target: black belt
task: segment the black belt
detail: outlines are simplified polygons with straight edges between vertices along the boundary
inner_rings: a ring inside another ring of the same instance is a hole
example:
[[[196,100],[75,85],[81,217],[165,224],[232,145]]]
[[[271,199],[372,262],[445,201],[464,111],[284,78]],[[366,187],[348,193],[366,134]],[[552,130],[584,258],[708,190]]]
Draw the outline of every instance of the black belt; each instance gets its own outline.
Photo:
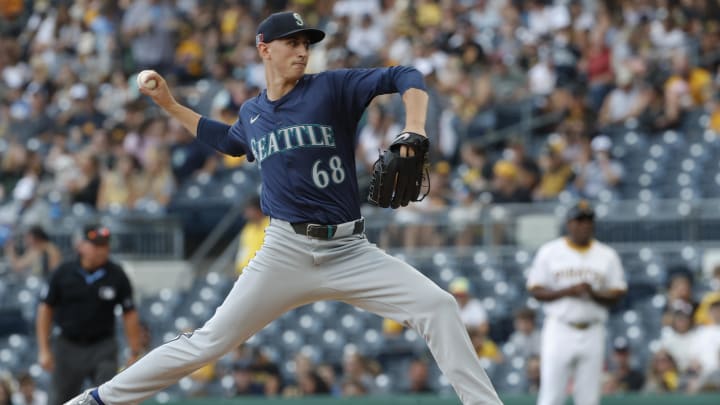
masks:
[[[291,224],[294,230],[297,234],[304,235],[313,238],[326,240],[364,233],[364,219],[360,219],[355,221],[334,225],[326,225],[310,223],[297,223]]]

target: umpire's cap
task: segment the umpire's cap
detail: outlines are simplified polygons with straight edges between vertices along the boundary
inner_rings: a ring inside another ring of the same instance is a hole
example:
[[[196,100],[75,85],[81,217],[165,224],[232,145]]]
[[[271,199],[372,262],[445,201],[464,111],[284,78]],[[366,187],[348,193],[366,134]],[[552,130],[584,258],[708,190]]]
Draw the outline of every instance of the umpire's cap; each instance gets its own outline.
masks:
[[[568,221],[581,219],[585,219],[594,220],[595,216],[595,212],[588,200],[581,200],[575,205],[569,209],[566,215],[566,220]]]
[[[107,227],[97,224],[87,224],[83,229],[83,239],[95,245],[102,246],[108,245],[110,241],[110,231]]]
[[[319,42],[325,37],[325,33],[321,30],[313,28],[309,28],[305,27],[305,23],[300,14],[293,12],[282,12],[272,14],[260,23],[257,30],[256,37],[256,45],[262,42],[268,43],[274,40],[288,37],[298,33],[305,33],[313,44]]]

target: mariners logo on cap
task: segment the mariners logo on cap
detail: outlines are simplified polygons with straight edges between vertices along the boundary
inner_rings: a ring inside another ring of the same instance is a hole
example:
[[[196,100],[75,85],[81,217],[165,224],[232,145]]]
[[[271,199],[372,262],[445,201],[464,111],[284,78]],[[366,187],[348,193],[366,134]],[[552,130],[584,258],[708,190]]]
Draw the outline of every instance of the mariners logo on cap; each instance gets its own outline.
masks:
[[[297,13],[293,13],[293,16],[295,20],[297,25],[299,26],[303,26],[304,25],[304,21],[303,21],[301,16]]]

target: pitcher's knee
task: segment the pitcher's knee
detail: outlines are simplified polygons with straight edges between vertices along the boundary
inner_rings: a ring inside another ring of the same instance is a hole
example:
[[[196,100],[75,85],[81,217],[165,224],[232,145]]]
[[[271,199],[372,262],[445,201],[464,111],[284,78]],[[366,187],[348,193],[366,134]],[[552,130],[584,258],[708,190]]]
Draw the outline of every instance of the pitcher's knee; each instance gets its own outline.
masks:
[[[439,290],[428,297],[428,305],[432,310],[433,313],[438,314],[445,314],[459,311],[457,302],[453,296],[449,293],[443,290]]]
[[[233,342],[226,336],[222,336],[217,332],[209,332],[203,328],[190,333],[185,333],[178,338],[181,339],[186,339],[186,343],[194,347],[190,352],[195,354],[194,364],[203,364],[215,360],[234,348]]]

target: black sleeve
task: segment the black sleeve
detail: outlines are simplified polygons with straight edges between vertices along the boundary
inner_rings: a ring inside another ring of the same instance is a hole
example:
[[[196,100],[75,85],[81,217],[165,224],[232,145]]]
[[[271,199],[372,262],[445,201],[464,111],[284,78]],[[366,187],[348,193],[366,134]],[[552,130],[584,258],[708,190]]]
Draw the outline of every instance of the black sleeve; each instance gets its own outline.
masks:
[[[48,285],[44,288],[46,289],[41,293],[40,301],[44,303],[51,307],[56,306],[60,302],[62,290],[59,286],[59,280],[66,266],[65,264],[60,264],[56,270],[51,273],[48,281]]]
[[[132,286],[129,279],[124,271],[122,267],[118,266],[119,278],[117,289],[118,289],[117,300],[117,304],[121,305],[124,314],[125,313],[135,310],[135,306],[133,296],[133,291]]]

